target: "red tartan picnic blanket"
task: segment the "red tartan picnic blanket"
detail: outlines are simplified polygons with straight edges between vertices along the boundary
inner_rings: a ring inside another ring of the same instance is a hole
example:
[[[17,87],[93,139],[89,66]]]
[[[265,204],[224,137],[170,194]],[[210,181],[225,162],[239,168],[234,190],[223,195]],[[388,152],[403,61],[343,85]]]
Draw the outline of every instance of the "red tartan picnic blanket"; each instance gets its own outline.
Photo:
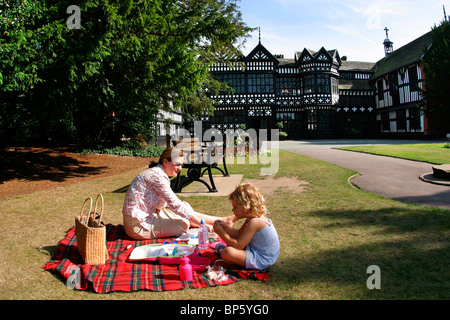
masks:
[[[227,270],[228,280],[218,282],[214,280],[209,280],[203,273],[193,271],[193,281],[180,281],[178,265],[163,265],[153,261],[129,261],[128,258],[134,248],[138,246],[175,240],[171,238],[141,241],[135,240],[127,236],[122,225],[115,225],[107,224],[106,228],[107,232],[107,247],[109,258],[104,265],[93,266],[85,264],[78,252],[75,231],[73,227],[68,230],[65,238],[59,241],[57,251],[43,267],[46,270],[59,274],[70,288],[81,290],[91,289],[98,293],[108,293],[116,291],[122,291],[127,292],[141,290],[161,291],[199,288],[230,284],[245,279],[254,279],[267,281],[268,273],[255,270]],[[201,250],[201,255],[210,258],[213,264],[217,257],[212,249]],[[131,245],[130,249],[126,248]]]

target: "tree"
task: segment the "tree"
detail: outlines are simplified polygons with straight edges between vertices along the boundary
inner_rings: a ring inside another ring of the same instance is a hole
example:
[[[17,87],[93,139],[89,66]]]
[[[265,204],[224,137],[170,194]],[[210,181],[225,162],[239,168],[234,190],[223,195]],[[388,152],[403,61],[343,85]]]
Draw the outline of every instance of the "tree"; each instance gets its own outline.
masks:
[[[236,43],[243,42],[251,29],[243,23],[235,0],[91,0],[77,1],[81,15],[80,29],[69,29],[65,23],[69,16],[66,11],[73,1],[69,0],[18,0],[8,1],[0,0],[0,30],[6,30],[0,36],[0,112],[0,133],[9,132],[17,141],[28,140],[37,137],[42,139],[75,136],[80,141],[95,141],[105,137],[109,139],[140,134],[148,138],[154,135],[153,126],[157,112],[161,109],[171,111],[182,106],[191,114],[200,113],[213,105],[201,89],[206,83],[215,81],[209,77],[209,66],[219,54],[223,56],[225,51],[231,54],[238,51]]]
[[[423,92],[424,102],[422,109],[433,121],[436,126],[442,125],[442,129],[446,126],[450,123],[450,97],[448,93],[450,80],[450,21],[444,20],[440,26],[435,26],[432,30],[432,46],[427,50],[423,61],[425,77],[425,84]]]
[[[31,92],[44,80],[38,74],[52,63],[51,47],[45,47],[41,44],[46,43],[46,39],[53,38],[58,31],[58,25],[42,23],[45,13],[43,9],[36,1],[0,0],[0,133],[3,139],[7,137],[17,140],[27,140],[37,129],[39,120],[37,115],[30,105]]]

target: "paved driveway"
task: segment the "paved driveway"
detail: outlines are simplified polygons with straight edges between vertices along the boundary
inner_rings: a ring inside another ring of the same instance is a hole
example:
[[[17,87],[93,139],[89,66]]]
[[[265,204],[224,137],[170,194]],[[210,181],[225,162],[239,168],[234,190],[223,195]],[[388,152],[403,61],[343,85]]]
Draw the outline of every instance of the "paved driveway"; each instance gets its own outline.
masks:
[[[419,140],[375,140],[359,139],[357,140],[313,140],[291,141],[280,141],[280,149],[303,155],[312,158],[317,159],[356,171],[360,174],[352,179],[353,184],[366,191],[403,202],[427,206],[450,209],[450,187],[428,183],[418,179],[421,174],[432,172],[432,165],[428,163],[386,157],[333,149],[337,147],[356,145],[414,144],[427,143]]]

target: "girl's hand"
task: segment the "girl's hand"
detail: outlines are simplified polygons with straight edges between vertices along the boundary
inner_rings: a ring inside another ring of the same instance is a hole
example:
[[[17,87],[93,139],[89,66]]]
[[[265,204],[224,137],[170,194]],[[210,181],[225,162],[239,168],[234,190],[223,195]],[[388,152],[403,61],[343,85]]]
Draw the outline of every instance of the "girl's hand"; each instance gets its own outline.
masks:
[[[224,230],[221,224],[221,221],[220,220],[216,220],[214,223],[214,231],[219,235],[223,234],[224,232]]]

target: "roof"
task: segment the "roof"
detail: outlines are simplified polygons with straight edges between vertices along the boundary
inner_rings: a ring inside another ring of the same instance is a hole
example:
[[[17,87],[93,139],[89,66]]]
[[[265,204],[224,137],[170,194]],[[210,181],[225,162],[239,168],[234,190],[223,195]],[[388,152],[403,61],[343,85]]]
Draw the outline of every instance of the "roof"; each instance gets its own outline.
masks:
[[[277,58],[280,63],[279,66],[288,67],[297,67],[297,64],[296,64],[294,59]]]
[[[342,90],[373,90],[373,89],[370,85],[368,80],[364,80],[346,79],[339,79],[339,89]]]
[[[336,60],[339,65],[341,64],[341,59],[337,50],[336,49],[328,50],[326,50],[323,46],[319,51],[315,51],[307,48],[304,48],[304,50],[300,52],[300,51],[295,52],[295,61],[300,63],[303,62],[303,57],[308,56],[313,60],[317,59],[322,54],[328,55],[328,57],[331,61]]]
[[[372,70],[376,63],[372,62],[350,61],[342,61],[342,64],[338,71],[342,71],[367,72],[374,71]]]
[[[339,73],[346,72],[353,72],[358,73],[362,72],[366,73],[373,72],[373,67],[374,69],[375,63],[373,62],[351,61],[342,61],[342,64],[339,69]],[[345,79],[341,78],[339,81],[339,90],[372,90],[368,79]]]
[[[382,59],[377,62],[374,68],[375,73],[372,75],[371,80],[373,80],[391,72],[407,66],[420,61],[423,57],[425,50],[427,50],[432,42],[432,32],[430,31],[422,36],[394,51],[386,57]]]
[[[244,59],[248,61],[252,60],[259,61],[264,61],[268,60],[273,61],[276,65],[280,62],[275,58],[260,42]]]

